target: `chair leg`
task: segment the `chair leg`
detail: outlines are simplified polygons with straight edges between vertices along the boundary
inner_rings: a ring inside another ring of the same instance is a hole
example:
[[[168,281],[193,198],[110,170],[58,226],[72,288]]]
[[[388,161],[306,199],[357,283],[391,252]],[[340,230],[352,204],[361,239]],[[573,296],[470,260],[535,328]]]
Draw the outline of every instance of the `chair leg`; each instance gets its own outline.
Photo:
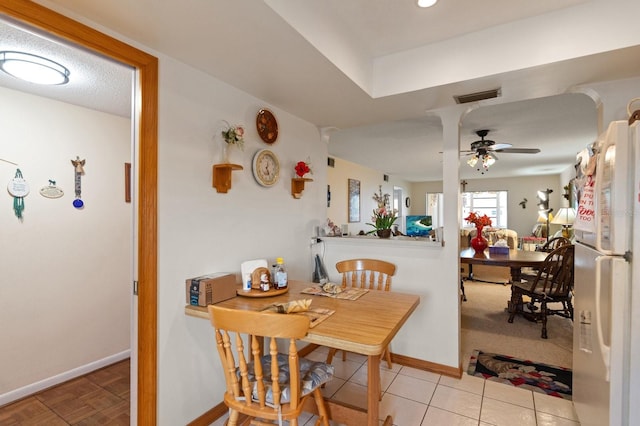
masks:
[[[240,414],[239,411],[231,409],[229,413],[229,417],[226,424],[230,426],[236,426],[238,421],[239,415]]]
[[[329,426],[329,420],[323,396],[319,388],[316,388],[313,393],[314,398],[318,411],[318,418],[316,422],[316,426],[321,424],[324,426]]]
[[[462,297],[462,301],[467,301],[467,298],[465,292],[464,283],[464,279],[461,279],[460,288],[461,286]]]
[[[540,313],[542,320],[542,331],[541,336],[543,339],[547,339],[547,303],[545,299],[544,298],[541,302],[541,313]]]
[[[392,363],[391,359],[390,350],[389,346],[387,346],[384,353],[383,353],[385,361],[386,359],[388,369],[392,369]]]

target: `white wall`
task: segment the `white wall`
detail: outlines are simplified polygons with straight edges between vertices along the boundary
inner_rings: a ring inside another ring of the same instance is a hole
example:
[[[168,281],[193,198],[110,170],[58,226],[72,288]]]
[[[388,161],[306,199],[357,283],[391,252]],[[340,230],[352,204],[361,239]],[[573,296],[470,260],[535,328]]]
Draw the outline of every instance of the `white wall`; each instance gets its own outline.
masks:
[[[516,231],[519,237],[530,235],[538,217],[537,196],[537,191],[549,188],[553,190],[550,199],[550,205],[556,213],[560,207],[564,206],[561,201],[562,200],[563,186],[569,183],[569,179],[565,180],[559,175],[549,175],[545,176],[502,178],[490,178],[471,180],[467,180],[466,191],[487,191],[495,190],[508,191],[508,228]],[[427,192],[442,192],[442,186],[440,182],[425,182],[423,183],[412,183],[411,188],[412,198],[415,205],[424,206]],[[518,204],[526,198],[527,201],[525,210]],[[561,226],[551,225],[552,233],[558,230]]]
[[[12,197],[4,190],[0,199],[0,339],[3,343],[0,352],[0,401],[14,396],[35,383],[120,353],[130,349],[131,264],[132,206],[124,201],[124,163],[131,161],[130,120],[6,89],[0,87],[0,116],[2,120],[2,137],[0,141],[0,158],[19,163],[19,168],[30,186],[30,193],[24,199],[25,208],[22,222],[14,214]],[[74,169],[70,161],[78,156],[87,160],[81,182],[85,209],[74,209]],[[49,178],[65,191],[63,198],[49,199],[39,195],[39,189],[48,185]],[[0,180],[3,186],[16,174],[16,167],[0,161]]]
[[[264,257],[270,262],[280,255],[285,259],[291,279],[311,280],[313,261],[309,239],[314,229],[326,220],[326,171],[327,147],[316,127],[213,78],[159,54],[160,61],[158,238],[159,242],[159,304],[158,308],[159,354],[158,418],[160,425],[186,424],[223,400],[224,380],[214,342],[213,331],[208,321],[185,316],[185,280],[206,273],[225,271],[239,273],[241,261]],[[220,159],[220,120],[246,125],[245,152],[234,152],[231,160],[244,166],[244,170],[232,172],[233,186],[227,194],[217,193],[212,186],[212,165]],[[258,186],[250,171],[253,154],[261,148],[270,148],[280,158],[280,180],[273,188]],[[266,106],[274,113],[279,125],[279,137],[273,145],[268,146],[258,137],[254,123],[258,110]],[[289,191],[295,163],[309,157],[313,167],[312,182],[307,182],[301,199],[294,199]]]
[[[369,232],[374,228],[365,223],[371,223],[373,209],[378,206],[373,198],[374,193],[378,193],[381,184],[383,194],[389,193],[392,198],[394,187],[400,187],[403,192],[403,204],[405,197],[409,195],[410,184],[406,181],[389,176],[389,181],[385,182],[383,172],[338,158],[335,158],[335,168],[327,168],[327,182],[331,189],[331,201],[330,206],[327,210],[327,217],[337,225],[347,224],[350,234],[357,235],[360,231]],[[360,181],[360,221],[348,223],[348,179],[355,179]],[[403,210],[400,215],[413,214],[413,203],[408,210],[402,203]],[[395,222],[400,225],[401,219]]]

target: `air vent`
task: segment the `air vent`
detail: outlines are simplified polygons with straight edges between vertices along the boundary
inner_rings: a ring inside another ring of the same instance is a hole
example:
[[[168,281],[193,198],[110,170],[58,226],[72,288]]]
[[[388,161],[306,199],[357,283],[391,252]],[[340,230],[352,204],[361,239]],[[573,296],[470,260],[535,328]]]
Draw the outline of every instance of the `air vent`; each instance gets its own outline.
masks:
[[[328,157],[328,166],[334,168],[335,166],[335,159],[330,157]]]
[[[456,96],[454,96],[454,100],[455,100],[457,104],[462,104],[479,101],[487,99],[497,98],[497,97],[501,96],[501,88],[485,91],[468,94]]]
[[[389,176],[386,174],[383,175],[383,180],[386,182],[390,181],[389,180]]]

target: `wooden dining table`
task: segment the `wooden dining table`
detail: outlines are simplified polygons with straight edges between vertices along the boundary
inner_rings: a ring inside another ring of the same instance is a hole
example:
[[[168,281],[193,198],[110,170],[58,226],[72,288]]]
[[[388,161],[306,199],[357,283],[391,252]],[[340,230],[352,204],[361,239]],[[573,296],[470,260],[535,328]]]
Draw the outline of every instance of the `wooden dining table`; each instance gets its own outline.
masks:
[[[301,281],[289,281],[288,292],[271,297],[255,297],[237,296],[216,305],[235,309],[262,310],[268,305],[302,299],[312,299],[311,308],[324,308],[335,312],[308,330],[307,336],[301,340],[310,343],[366,355],[368,360],[367,410],[341,404],[337,401],[327,400],[328,407],[333,421],[344,424],[367,424],[371,426],[379,424],[379,398],[381,393],[380,374],[380,356],[409,317],[419,304],[420,296],[404,293],[370,290],[355,300],[342,299],[301,293],[305,289],[319,284]],[[186,314],[208,319],[207,307],[188,306],[184,309]],[[392,424],[391,416],[384,416],[385,425]]]
[[[476,253],[473,248],[467,248],[460,251],[460,262],[466,264],[470,265],[470,276],[472,273],[472,265],[477,264],[510,267],[511,282],[520,282],[521,278],[521,269],[524,267],[531,267],[535,268],[540,266],[547,257],[548,253],[544,252],[509,249],[508,253],[504,254],[491,253],[488,248],[481,253]]]

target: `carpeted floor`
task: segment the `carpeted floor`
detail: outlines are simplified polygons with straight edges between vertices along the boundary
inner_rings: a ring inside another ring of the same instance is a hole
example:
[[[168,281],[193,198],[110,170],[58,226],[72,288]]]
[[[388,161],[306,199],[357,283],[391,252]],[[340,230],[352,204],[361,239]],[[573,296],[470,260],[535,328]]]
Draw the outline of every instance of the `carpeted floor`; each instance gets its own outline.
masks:
[[[528,321],[521,316],[516,316],[513,323],[508,323],[507,303],[510,297],[510,285],[465,281],[467,301],[462,303],[461,313],[462,355],[464,371],[467,371],[470,357],[474,350],[504,354],[537,362],[568,368],[572,368],[573,324],[571,320],[556,316],[548,317],[548,339],[541,339],[541,324]]]

